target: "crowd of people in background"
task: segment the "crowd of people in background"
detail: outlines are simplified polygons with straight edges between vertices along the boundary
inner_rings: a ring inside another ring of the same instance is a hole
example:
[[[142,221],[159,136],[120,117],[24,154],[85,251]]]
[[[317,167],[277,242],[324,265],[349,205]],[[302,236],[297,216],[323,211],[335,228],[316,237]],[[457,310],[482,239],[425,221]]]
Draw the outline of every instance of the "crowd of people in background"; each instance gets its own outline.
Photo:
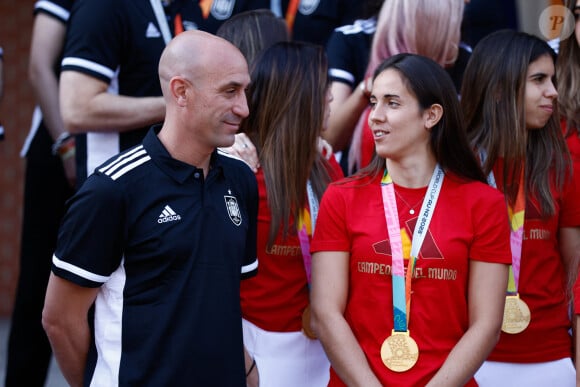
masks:
[[[45,0],[34,3],[29,78],[37,103],[21,155],[27,159],[19,275],[8,343],[5,386],[44,386],[52,356],[71,386],[445,386],[578,386],[580,358],[580,120],[580,0],[563,0],[572,34],[558,37],[556,52],[544,38],[518,30],[514,1],[384,0]]]

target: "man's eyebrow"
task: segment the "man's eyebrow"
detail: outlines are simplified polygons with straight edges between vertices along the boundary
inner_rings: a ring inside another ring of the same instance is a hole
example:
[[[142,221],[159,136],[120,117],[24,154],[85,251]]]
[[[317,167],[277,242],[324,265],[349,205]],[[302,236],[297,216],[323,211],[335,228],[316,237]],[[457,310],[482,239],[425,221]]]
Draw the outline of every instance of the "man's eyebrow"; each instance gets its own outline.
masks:
[[[231,81],[221,86],[222,89],[235,88],[245,88],[246,86],[245,84],[237,81]]]

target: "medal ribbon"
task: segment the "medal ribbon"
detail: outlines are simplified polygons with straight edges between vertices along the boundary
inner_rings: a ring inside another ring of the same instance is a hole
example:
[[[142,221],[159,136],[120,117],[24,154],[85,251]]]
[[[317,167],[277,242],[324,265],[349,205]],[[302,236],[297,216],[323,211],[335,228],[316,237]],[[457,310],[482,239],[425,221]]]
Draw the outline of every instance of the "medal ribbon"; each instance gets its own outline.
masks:
[[[394,332],[408,332],[408,322],[410,317],[411,283],[416,261],[428,229],[444,179],[443,169],[437,164],[431,177],[426,196],[423,201],[419,215],[419,220],[414,229],[411,245],[411,254],[407,268],[407,273],[404,272],[404,260],[400,226],[393,182],[386,168],[381,183],[381,189],[384,209],[392,256],[392,281]]]
[[[314,232],[319,206],[318,200],[315,195],[310,181],[307,181],[307,192],[309,208],[304,208],[298,220],[298,234],[303,260],[307,278],[308,285],[310,285],[311,279],[311,264],[312,260],[310,252],[310,239]]]
[[[510,243],[512,254],[512,265],[510,265],[507,293],[511,295],[515,295],[518,293],[519,281],[519,277],[521,265],[522,245],[524,229],[525,205],[524,184],[523,171],[520,180],[516,200],[513,207],[508,205],[508,214],[511,228],[510,229]]]
[[[290,35],[292,35],[293,27],[300,0],[290,0],[288,6],[285,18]]]
[[[522,173],[520,176],[516,200],[513,206],[508,205],[508,214],[510,225],[510,242],[512,257],[512,264],[509,269],[508,285],[507,290],[508,295],[516,295],[518,292],[521,263],[522,245],[524,229],[525,211],[524,178],[523,172],[525,168],[522,168]],[[488,184],[497,189],[496,181],[492,171],[487,178]],[[483,164],[487,155],[484,149],[479,151],[481,162]]]

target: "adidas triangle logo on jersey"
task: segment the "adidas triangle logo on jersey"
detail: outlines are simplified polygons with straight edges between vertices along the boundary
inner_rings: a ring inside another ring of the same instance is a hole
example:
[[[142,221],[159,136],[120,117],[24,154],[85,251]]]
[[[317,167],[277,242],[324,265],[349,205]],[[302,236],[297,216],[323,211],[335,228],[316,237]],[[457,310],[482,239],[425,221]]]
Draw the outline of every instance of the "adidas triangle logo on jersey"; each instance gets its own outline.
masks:
[[[181,216],[175,213],[173,209],[170,206],[166,205],[163,210],[161,214],[159,216],[157,222],[161,224],[161,223],[165,223],[174,221],[181,220]]]
[[[148,23],[150,24],[148,24],[145,36],[148,38],[157,38],[161,37],[161,33],[160,32],[155,25],[151,22]]]

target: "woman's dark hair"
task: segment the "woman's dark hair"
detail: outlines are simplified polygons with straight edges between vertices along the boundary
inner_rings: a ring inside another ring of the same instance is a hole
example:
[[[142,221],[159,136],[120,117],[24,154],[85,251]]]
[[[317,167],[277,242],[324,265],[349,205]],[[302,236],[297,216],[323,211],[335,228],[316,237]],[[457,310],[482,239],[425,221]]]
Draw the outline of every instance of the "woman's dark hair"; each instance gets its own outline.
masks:
[[[417,99],[421,110],[426,109],[435,104],[440,104],[444,112],[438,123],[430,130],[430,146],[436,160],[443,169],[465,179],[485,182],[485,177],[470,146],[465,133],[463,118],[454,84],[449,76],[441,66],[429,58],[420,55],[404,53],[395,55],[382,62],[374,73],[373,80],[384,71],[392,69],[399,73],[405,86]],[[384,168],[384,160],[376,156],[371,165],[361,171],[364,174],[369,174],[381,173]]]
[[[485,37],[476,46],[465,70],[461,98],[461,104],[465,115],[467,133],[472,146],[478,151],[483,150],[487,156],[483,166],[484,173],[488,175],[500,159],[504,159],[501,183],[508,203],[515,203],[521,174],[524,166],[526,194],[536,198],[539,202],[542,214],[546,216],[556,213],[551,190],[553,182],[560,191],[568,174],[570,161],[569,154],[558,120],[557,110],[549,119],[544,128],[537,130],[527,130],[525,113],[525,92],[528,66],[542,56],[547,55],[555,62],[556,54],[546,42],[531,34],[509,30],[500,30]],[[553,168],[554,175],[549,171]]]
[[[273,12],[268,9],[256,9],[239,13],[228,19],[217,30],[216,35],[227,40],[236,46],[246,58],[250,67],[259,54],[265,49],[278,42],[290,40],[289,33],[284,19],[278,18]]]
[[[272,218],[270,229],[268,246],[271,246],[281,227],[284,237],[296,228],[291,226],[291,219],[298,219],[299,214],[306,205],[307,194],[306,189],[308,179],[318,199],[320,199],[330,180],[327,160],[318,153],[317,143],[324,124],[328,87],[328,67],[326,55],[322,46],[301,42],[280,42],[265,50],[257,59],[251,73],[252,82],[247,91],[250,114],[242,123],[240,130],[246,133],[256,146],[265,178],[268,201]]]

